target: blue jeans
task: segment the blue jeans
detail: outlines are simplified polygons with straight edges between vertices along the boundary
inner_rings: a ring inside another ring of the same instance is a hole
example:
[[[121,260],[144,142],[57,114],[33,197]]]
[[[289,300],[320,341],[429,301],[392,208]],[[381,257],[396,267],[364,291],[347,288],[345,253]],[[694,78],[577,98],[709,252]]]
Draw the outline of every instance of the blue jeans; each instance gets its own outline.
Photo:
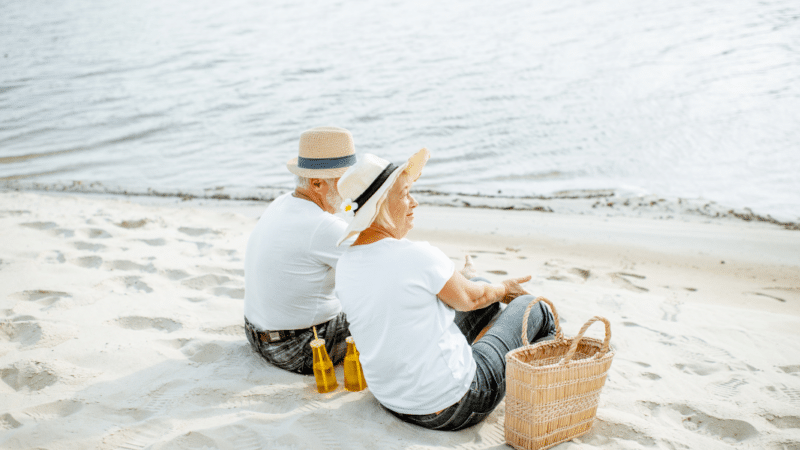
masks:
[[[506,363],[505,356],[509,351],[522,346],[522,321],[525,309],[535,297],[531,295],[523,295],[513,300],[501,311],[500,305],[496,303],[485,308],[468,312],[457,312],[454,320],[472,347],[472,351],[477,367],[474,378],[468,391],[458,402],[438,413],[422,415],[403,414],[389,410],[392,414],[405,421],[429,429],[453,431],[463,429],[477,424],[490,414],[503,399],[506,391],[505,375]],[[532,308],[528,321],[528,335],[531,343],[550,338],[555,335],[554,319],[546,304],[540,302]],[[501,312],[495,323],[479,341],[473,344],[474,340],[480,332],[494,317],[498,312]],[[483,279],[474,279],[471,281],[487,281]]]

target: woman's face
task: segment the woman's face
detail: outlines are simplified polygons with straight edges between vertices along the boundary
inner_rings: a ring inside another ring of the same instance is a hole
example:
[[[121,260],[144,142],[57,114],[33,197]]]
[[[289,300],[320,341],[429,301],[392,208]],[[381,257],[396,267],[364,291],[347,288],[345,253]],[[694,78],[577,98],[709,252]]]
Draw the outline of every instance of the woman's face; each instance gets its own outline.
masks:
[[[389,191],[387,196],[388,210],[390,216],[395,226],[395,238],[400,239],[406,236],[409,231],[413,228],[413,219],[414,221],[413,209],[419,205],[409,192],[412,182],[409,176],[404,172],[398,178]]]

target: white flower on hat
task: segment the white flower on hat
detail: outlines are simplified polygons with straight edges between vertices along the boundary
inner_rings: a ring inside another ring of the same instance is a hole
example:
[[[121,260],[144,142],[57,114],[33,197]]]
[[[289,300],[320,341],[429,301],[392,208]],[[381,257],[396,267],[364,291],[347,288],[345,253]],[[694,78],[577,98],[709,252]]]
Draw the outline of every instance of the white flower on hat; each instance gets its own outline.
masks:
[[[342,212],[348,217],[354,217],[355,211],[358,209],[359,205],[349,198],[343,200],[341,207]]]

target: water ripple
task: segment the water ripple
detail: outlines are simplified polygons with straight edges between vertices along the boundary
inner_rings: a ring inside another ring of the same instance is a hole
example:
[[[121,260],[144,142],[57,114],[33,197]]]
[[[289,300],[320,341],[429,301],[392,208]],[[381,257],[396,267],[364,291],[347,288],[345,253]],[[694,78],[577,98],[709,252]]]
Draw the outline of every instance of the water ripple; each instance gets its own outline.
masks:
[[[416,0],[386,5],[277,0],[268,4],[241,0],[226,2],[96,2],[81,0],[42,7],[34,2],[0,2],[0,129],[0,179],[111,181],[127,186],[204,188],[292,185],[284,163],[296,153],[299,133],[315,125],[339,125],[351,129],[359,152],[369,151],[399,162],[421,146],[434,153],[420,185],[463,192],[513,192],[526,196],[575,189],[631,189],[666,196],[702,197],[760,211],[800,216],[799,131],[793,118],[800,109],[800,7],[795,0],[756,1],[683,0],[654,4],[631,0],[546,2],[453,0],[432,3]]]

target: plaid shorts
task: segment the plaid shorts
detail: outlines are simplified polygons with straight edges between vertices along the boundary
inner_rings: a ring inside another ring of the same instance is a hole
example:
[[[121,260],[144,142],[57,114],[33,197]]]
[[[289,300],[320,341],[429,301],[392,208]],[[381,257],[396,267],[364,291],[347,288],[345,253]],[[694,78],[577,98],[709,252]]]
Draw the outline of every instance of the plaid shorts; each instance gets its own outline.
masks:
[[[269,343],[260,341],[255,331],[260,331],[245,318],[245,333],[252,348],[268,362],[282,369],[302,374],[313,374],[313,355],[310,345],[315,336],[310,328],[301,332],[293,337],[280,342]],[[347,345],[345,339],[350,336],[349,327],[345,314],[342,312],[328,322],[316,325],[317,332],[320,338],[324,339],[326,349],[334,365],[341,363],[346,355]]]

